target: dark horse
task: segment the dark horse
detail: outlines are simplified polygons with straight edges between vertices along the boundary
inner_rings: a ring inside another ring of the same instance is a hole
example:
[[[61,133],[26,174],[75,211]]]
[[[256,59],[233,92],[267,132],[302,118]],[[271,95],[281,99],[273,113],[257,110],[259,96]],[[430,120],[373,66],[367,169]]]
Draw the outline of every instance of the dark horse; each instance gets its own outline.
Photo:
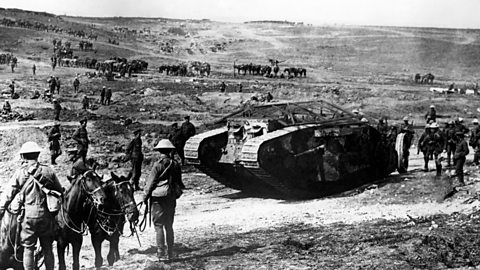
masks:
[[[95,267],[99,268],[103,265],[103,260],[101,252],[102,242],[107,239],[110,243],[110,247],[107,259],[109,266],[112,266],[120,257],[118,248],[120,235],[122,234],[126,216],[132,226],[138,221],[139,213],[134,198],[134,189],[126,177],[119,177],[113,173],[110,174],[112,178],[104,182],[104,189],[107,196],[107,200],[102,208],[96,209],[92,212],[92,217],[88,223],[88,225],[91,235],[91,239],[95,252]]]
[[[79,255],[83,240],[83,234],[86,230],[86,224],[92,220],[92,212],[102,206],[106,199],[106,195],[102,186],[101,178],[93,170],[89,170],[82,175],[73,180],[71,187],[66,193],[64,197],[61,209],[57,217],[58,228],[56,236],[57,244],[57,250],[60,270],[66,270],[65,259],[65,250],[70,243],[72,246],[73,258],[73,262],[72,266],[73,270],[77,270],[80,268],[79,259]]]
[[[19,235],[17,230],[18,228],[18,219],[17,221],[18,213],[13,212],[8,208],[1,222],[0,233],[0,269],[4,270],[9,268],[18,269],[23,269],[23,265],[21,261],[23,258],[23,248],[17,248],[18,239]]]

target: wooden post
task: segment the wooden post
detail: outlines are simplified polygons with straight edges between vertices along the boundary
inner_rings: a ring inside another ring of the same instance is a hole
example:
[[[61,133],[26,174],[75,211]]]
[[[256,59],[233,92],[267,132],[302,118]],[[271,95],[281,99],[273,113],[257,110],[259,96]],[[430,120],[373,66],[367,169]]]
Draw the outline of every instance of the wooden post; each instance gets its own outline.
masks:
[[[234,60],[233,67],[233,76],[235,79],[235,64],[236,60]]]

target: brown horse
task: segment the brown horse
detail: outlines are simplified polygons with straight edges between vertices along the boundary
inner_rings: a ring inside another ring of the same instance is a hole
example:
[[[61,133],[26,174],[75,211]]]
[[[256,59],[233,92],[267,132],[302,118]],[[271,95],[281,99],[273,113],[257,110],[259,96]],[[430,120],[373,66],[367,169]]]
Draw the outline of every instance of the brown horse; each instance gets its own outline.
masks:
[[[86,226],[92,219],[92,212],[101,207],[104,203],[106,199],[106,195],[102,186],[101,178],[94,171],[90,170],[73,180],[71,187],[66,193],[64,197],[61,209],[57,217],[58,228],[56,236],[57,244],[57,250],[60,270],[66,270],[65,259],[65,250],[68,245],[72,244],[73,256],[73,262],[72,266],[73,270],[77,270],[80,268],[79,259],[79,255],[83,240],[83,235],[86,230]]]
[[[104,188],[107,198],[103,207],[96,209],[92,212],[92,217],[88,223],[88,225],[91,235],[91,239],[95,252],[95,267],[99,268],[103,265],[103,260],[101,252],[102,242],[107,239],[110,243],[110,247],[107,260],[110,267],[120,258],[118,247],[120,235],[123,234],[123,228],[126,221],[125,215],[131,224],[131,226],[137,222],[139,214],[134,198],[134,190],[127,178],[123,176],[119,177],[113,173],[110,174],[112,178],[104,182]]]

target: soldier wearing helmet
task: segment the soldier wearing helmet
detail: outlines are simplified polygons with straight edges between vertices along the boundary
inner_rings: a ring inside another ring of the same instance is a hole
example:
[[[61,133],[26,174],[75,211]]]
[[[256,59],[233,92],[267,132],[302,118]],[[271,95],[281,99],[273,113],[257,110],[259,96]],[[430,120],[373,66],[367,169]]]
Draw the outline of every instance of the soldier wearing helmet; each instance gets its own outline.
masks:
[[[388,125],[386,117],[383,117],[379,119],[379,123],[377,125],[377,129],[381,135],[382,139],[382,141],[386,142],[387,140],[387,136],[389,128]]]
[[[464,134],[464,135],[468,133],[469,131],[469,130],[464,124],[464,119],[462,117],[458,117],[456,121],[455,122],[455,133],[459,132],[463,132]]]
[[[426,113],[425,118],[425,119],[427,123],[436,122],[436,116],[437,118],[435,107],[432,103],[432,105],[430,105],[430,109],[429,112]]]
[[[423,154],[424,160],[424,171],[428,171],[428,164],[429,158],[428,143],[431,130],[430,129],[430,124],[427,123],[424,131],[420,137],[418,141],[418,150],[417,154],[419,154],[420,150]]]
[[[427,139],[428,151],[430,156],[434,155],[433,156],[435,160],[436,170],[437,176],[441,176],[442,167],[441,162],[441,153],[444,151],[446,143],[445,137],[443,133],[439,128],[439,124],[435,122],[431,124],[430,123],[430,127],[431,131]],[[428,170],[428,166],[427,164],[427,168]]]
[[[478,119],[473,119],[472,124],[473,122],[473,129],[471,132],[471,134],[469,142],[470,146],[474,149],[474,157],[473,162],[475,165],[479,165],[480,159],[480,127]]]
[[[38,162],[39,153],[43,150],[34,142],[26,142],[22,146],[19,152],[22,160],[20,167],[14,174],[8,183],[3,189],[0,200],[0,220],[4,216],[6,209],[14,210],[20,210],[20,205],[24,205],[24,211],[23,220],[21,220],[20,243],[24,248],[23,257],[23,267],[27,270],[32,270],[36,268],[36,264],[34,258],[34,252],[36,248],[37,240],[39,240],[44,256],[45,268],[48,270],[54,270],[54,258],[52,250],[52,244],[54,239],[55,217],[55,213],[51,213],[47,206],[46,197],[46,193],[51,191],[60,194],[63,189],[57,177],[51,168]]]
[[[87,129],[86,131],[87,123],[87,118],[84,118],[79,121],[80,122],[80,126],[75,132],[71,138],[77,142],[77,148],[80,156],[81,156],[86,160],[87,153],[88,151],[88,147],[90,143],[88,136]]]
[[[453,157],[454,162],[456,167],[455,174],[458,178],[459,181],[461,185],[465,185],[464,178],[463,166],[465,162],[466,158],[466,157],[469,153],[468,145],[467,144],[464,138],[464,133],[460,131],[456,133],[456,146],[455,153]]]
[[[61,151],[60,142],[61,135],[60,128],[59,129],[60,124],[59,122],[55,122],[53,127],[50,130],[48,135],[49,147],[49,148],[51,152],[51,163],[52,165],[56,165],[56,158],[61,155]]]
[[[177,161],[171,158],[172,151],[176,149],[168,139],[163,139],[153,148],[160,153],[159,159],[154,164],[150,175],[144,188],[145,195],[144,202],[147,203],[150,199],[151,205],[151,213],[153,222],[155,227],[157,248],[157,255],[159,259],[163,259],[167,250],[168,259],[173,259],[174,255],[173,251],[174,239],[173,223],[175,212],[177,195],[173,187],[175,185],[182,189],[185,187],[182,181],[181,172],[181,168]],[[166,247],[165,244],[165,233],[166,235]]]
[[[448,128],[446,127],[444,131],[444,133],[446,137],[446,142],[447,162],[447,166],[451,166],[452,165],[451,161],[451,157],[454,153],[455,151],[456,142],[455,133],[455,122],[452,120],[448,122]]]

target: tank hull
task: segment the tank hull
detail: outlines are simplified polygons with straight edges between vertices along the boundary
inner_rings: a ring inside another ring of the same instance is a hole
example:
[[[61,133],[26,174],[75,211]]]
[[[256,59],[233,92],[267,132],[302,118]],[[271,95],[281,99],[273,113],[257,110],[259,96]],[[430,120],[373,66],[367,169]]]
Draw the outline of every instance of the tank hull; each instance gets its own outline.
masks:
[[[227,129],[222,128],[192,137],[187,143],[185,154],[187,161],[195,165],[202,171],[216,180],[230,187],[249,192],[254,192],[284,198],[309,198],[325,196],[340,192],[366,183],[375,181],[387,175],[395,170],[397,157],[394,147],[383,143],[377,130],[368,125],[361,123],[340,125],[337,123],[325,122],[313,124],[299,125],[287,127],[253,138],[243,141],[235,141],[231,140]]]

